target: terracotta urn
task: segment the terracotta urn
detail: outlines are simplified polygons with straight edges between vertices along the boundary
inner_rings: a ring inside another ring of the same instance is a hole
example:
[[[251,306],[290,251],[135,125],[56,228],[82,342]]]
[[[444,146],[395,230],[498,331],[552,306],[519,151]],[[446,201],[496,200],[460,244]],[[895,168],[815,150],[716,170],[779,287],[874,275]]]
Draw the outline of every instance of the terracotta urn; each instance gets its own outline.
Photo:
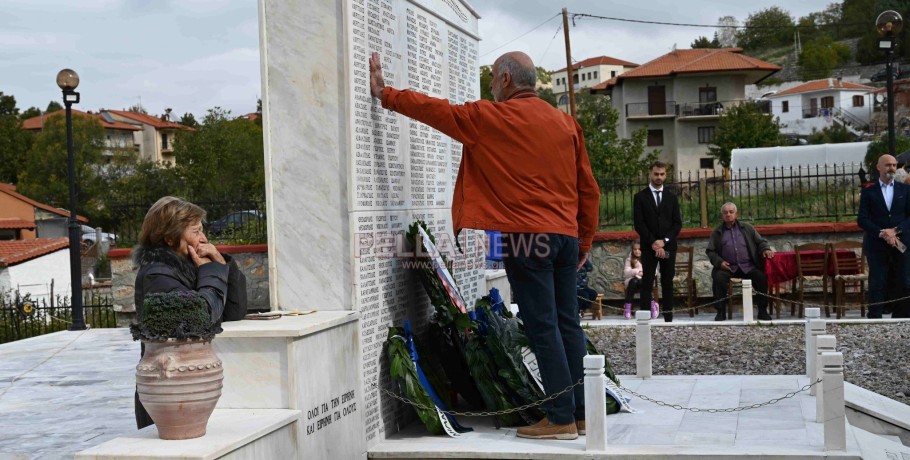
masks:
[[[211,341],[171,339],[167,341],[145,341],[145,354],[137,366],[136,379],[139,399],[155,423],[161,439],[173,440],[197,438],[205,435],[207,423],[220,397],[223,384],[223,369],[221,361],[214,352]]]

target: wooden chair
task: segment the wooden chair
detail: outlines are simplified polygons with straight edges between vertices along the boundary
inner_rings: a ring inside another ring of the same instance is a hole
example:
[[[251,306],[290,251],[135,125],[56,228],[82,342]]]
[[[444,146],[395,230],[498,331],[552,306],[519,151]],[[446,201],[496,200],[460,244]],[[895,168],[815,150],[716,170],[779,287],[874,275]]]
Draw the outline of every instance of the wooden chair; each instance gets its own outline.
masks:
[[[686,299],[686,303],[690,317],[694,317],[697,312],[693,308],[695,303],[696,291],[696,283],[693,275],[694,263],[694,247],[678,245],[677,249],[675,267],[675,276],[673,281],[674,293],[682,293]]]
[[[806,289],[810,287],[821,286],[826,318],[831,316],[828,306],[828,259],[829,251],[828,244],[820,243],[808,243],[806,244],[798,245],[794,247],[797,267],[797,279],[796,277],[799,303],[799,319],[804,317],[804,303]],[[820,258],[817,253],[810,256],[805,253],[808,251],[822,251]]]
[[[867,265],[863,249],[863,244],[858,241],[840,241],[830,245],[830,256],[834,272],[832,278],[834,293],[834,302],[836,314],[836,318],[840,319],[846,313],[846,298],[848,284],[853,284],[859,297],[861,317],[865,317],[865,292],[868,279]],[[837,250],[854,250],[855,257],[838,256]]]

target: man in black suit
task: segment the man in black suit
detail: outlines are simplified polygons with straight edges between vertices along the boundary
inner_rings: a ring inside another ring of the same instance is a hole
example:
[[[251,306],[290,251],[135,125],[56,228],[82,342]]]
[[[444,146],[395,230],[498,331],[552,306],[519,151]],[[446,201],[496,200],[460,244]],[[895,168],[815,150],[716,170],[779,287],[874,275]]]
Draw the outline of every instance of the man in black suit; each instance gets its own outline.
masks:
[[[640,238],[642,253],[641,259],[643,273],[639,303],[639,310],[646,310],[647,299],[651,299],[650,291],[654,283],[655,271],[659,265],[661,279],[662,297],[665,322],[673,322],[673,278],[675,274],[675,260],[677,245],[677,238],[682,226],[679,204],[675,195],[663,187],[667,174],[667,164],[660,162],[655,162],[650,169],[649,175],[650,185],[634,196],[633,211],[634,227]],[[660,312],[656,303],[650,305],[652,319],[656,319]]]
[[[869,269],[869,302],[877,305],[870,305],[867,318],[882,318],[882,307],[881,303],[885,298],[884,292],[889,270],[896,270],[901,284],[901,297],[905,296],[910,283],[910,267],[908,267],[908,254],[902,251],[910,241],[910,186],[893,180],[897,165],[895,157],[887,154],[880,157],[877,164],[879,179],[862,188],[857,223],[864,231],[864,252],[867,258]],[[903,302],[892,306],[892,318],[901,318],[910,316]]]

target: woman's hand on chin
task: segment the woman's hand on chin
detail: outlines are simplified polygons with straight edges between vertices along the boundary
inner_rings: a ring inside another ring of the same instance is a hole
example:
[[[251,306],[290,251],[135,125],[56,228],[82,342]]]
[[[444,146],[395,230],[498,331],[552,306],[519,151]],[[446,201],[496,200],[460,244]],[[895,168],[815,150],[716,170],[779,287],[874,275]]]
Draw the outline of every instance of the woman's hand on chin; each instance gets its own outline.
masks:
[[[193,248],[191,245],[187,248],[191,259],[197,266],[201,266],[207,263],[213,262],[226,263],[224,259],[214,246],[214,245],[207,243],[200,244],[198,248]]]

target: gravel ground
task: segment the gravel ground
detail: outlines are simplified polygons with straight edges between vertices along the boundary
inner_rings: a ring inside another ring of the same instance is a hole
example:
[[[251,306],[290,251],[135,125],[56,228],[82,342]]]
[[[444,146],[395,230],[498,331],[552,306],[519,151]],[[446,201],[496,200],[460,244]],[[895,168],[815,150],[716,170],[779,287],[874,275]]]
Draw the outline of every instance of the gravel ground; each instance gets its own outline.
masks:
[[[652,328],[653,370],[654,375],[716,375],[733,374],[756,375],[797,375],[805,373],[804,325],[772,325],[755,326],[685,326]],[[906,404],[910,403],[910,321],[890,324],[827,324],[827,333],[837,336],[837,349],[845,355],[845,379],[849,382]],[[622,375],[635,375],[635,328],[626,326],[602,326],[587,329],[587,335],[597,348],[606,354],[616,373]]]

